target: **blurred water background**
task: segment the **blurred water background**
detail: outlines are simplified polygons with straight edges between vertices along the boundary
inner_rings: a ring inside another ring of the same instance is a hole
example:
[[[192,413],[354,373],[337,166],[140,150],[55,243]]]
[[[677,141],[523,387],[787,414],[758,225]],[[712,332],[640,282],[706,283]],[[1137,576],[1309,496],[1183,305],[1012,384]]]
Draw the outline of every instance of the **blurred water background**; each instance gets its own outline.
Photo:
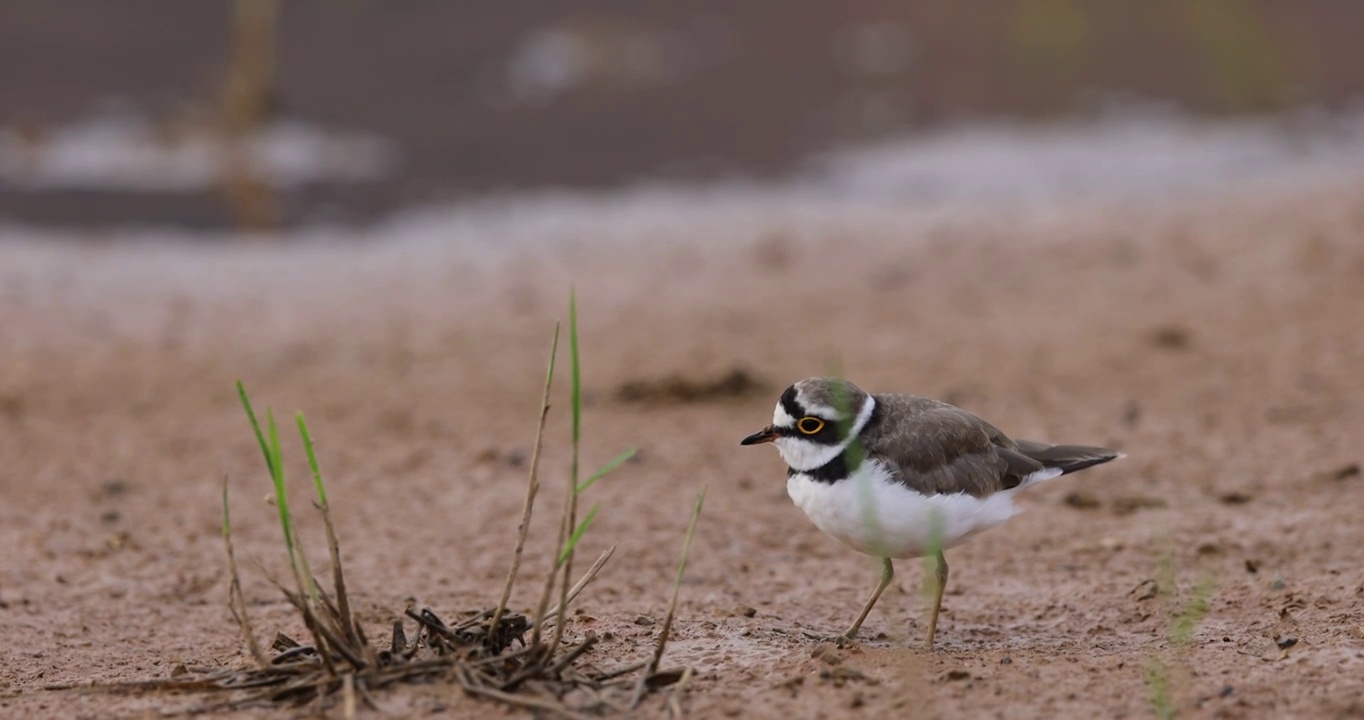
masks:
[[[482,0],[16,0],[0,6],[0,235],[60,229],[172,228],[218,239],[234,228],[316,234],[316,228],[384,227],[391,236],[449,211],[522,198],[542,209],[607,195],[654,207],[668,197],[706,197],[708,203],[969,206],[975,203],[1061,203],[1090,198],[1136,199],[1248,182],[1294,182],[1364,167],[1364,3],[1347,0],[991,0],[977,2],[583,1]]]

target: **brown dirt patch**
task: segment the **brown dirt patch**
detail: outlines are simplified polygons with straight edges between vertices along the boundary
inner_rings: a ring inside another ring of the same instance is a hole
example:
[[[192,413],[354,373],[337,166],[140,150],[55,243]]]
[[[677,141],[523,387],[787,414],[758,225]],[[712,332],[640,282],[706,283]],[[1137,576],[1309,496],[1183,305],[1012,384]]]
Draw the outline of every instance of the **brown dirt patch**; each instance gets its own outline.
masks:
[[[758,396],[773,389],[772,384],[745,368],[734,368],[718,376],[696,379],[674,374],[656,379],[627,381],[616,389],[615,395],[618,400],[627,403],[662,404],[676,404],[728,400],[740,400]]]
[[[357,614],[377,638],[409,602],[449,616],[483,605],[502,580],[523,493],[524,456],[533,434],[548,335],[572,276],[580,291],[586,369],[585,464],[594,465],[635,444],[641,457],[589,491],[604,507],[581,550],[589,558],[613,542],[620,548],[568,629],[569,641],[598,633],[594,660],[644,658],[661,619],[692,499],[701,484],[710,488],[666,663],[698,670],[685,703],[695,717],[799,717],[922,712],[945,717],[1149,717],[1148,667],[1169,648],[1171,615],[1206,577],[1214,583],[1207,613],[1169,675],[1175,706],[1191,717],[1353,717],[1364,707],[1364,547],[1359,439],[1364,431],[1364,209],[1359,186],[1212,200],[1201,206],[1039,216],[998,213],[947,223],[808,231],[787,264],[758,267],[750,246],[549,251],[481,271],[459,253],[348,249],[3,247],[0,372],[0,638],[0,716],[101,717],[176,706],[177,698],[43,693],[45,684],[168,676],[179,664],[246,662],[228,611],[218,518],[219,478],[231,477],[239,561],[282,570],[273,509],[245,502],[268,492],[259,456],[234,396],[233,380],[246,380],[258,405],[307,410],[326,473]],[[936,655],[915,648],[924,623],[917,564],[906,562],[854,648],[826,650],[818,639],[846,624],[874,579],[871,564],[818,533],[786,498],[780,461],[736,442],[768,420],[774,398],[650,405],[601,402],[630,377],[712,377],[733,366],[755,367],[778,383],[825,371],[833,356],[864,387],[951,397],[1015,435],[1116,446],[1129,458],[1026,494],[1024,515],[956,550]],[[381,696],[386,709],[411,717],[468,717],[488,710],[450,685],[426,685]],[[260,632],[304,633],[273,588],[248,571],[244,591]],[[566,396],[557,393],[545,463],[550,478],[566,466]],[[531,534],[526,573],[546,554],[548,533]],[[1160,327],[1179,327],[1189,343],[1151,340]],[[303,478],[300,450],[285,443],[295,478]],[[900,283],[875,283],[888,267],[905,270]],[[534,591],[522,587],[511,608],[529,609]],[[319,544],[320,526],[303,515],[302,532]]]

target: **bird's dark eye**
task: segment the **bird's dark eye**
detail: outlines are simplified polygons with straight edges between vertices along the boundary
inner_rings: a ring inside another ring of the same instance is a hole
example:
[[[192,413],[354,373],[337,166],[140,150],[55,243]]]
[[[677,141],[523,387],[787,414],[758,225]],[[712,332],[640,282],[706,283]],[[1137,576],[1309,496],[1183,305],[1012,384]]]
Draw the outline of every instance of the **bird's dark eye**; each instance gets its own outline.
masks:
[[[808,435],[812,435],[821,431],[825,425],[825,421],[819,418],[811,416],[805,416],[797,423],[797,427],[801,433]]]

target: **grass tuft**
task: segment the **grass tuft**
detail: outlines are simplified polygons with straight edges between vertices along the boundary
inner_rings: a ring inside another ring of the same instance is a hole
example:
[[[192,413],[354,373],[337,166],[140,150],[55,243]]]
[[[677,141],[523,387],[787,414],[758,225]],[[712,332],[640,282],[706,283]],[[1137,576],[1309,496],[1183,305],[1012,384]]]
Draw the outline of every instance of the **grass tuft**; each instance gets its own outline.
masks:
[[[670,715],[679,715],[681,691],[693,674],[690,669],[657,673],[672,623],[705,491],[698,496],[686,536],[666,619],[652,658],[607,671],[573,666],[601,641],[593,632],[575,642],[563,643],[568,607],[599,573],[616,549],[610,546],[575,584],[568,586],[574,553],[602,507],[598,502],[577,522],[578,496],[634,455],[633,449],[620,453],[587,479],[578,481],[582,397],[580,352],[575,297],[570,295],[569,326],[572,390],[572,456],[558,541],[534,621],[507,608],[518,573],[538,489],[538,468],[555,369],[560,327],[555,326],[524,507],[508,576],[496,605],[487,611],[466,613],[456,622],[447,623],[429,609],[407,609],[403,615],[417,625],[411,635],[401,619],[381,633],[392,638],[386,649],[375,646],[353,616],[328,497],[313,436],[302,413],[295,417],[310,469],[329,546],[333,585],[329,593],[312,577],[289,504],[279,429],[271,409],[261,422],[241,381],[237,383],[238,395],[269,472],[295,588],[276,585],[301,616],[312,642],[300,642],[278,632],[267,656],[249,622],[233,546],[227,482],[223,485],[222,529],[230,577],[228,604],[255,663],[251,668],[195,668],[176,677],[107,685],[52,686],[48,689],[102,689],[119,692],[194,691],[218,693],[219,701],[182,711],[191,714],[279,704],[307,705],[324,714],[329,706],[340,705],[343,716],[352,718],[361,704],[382,713],[372,693],[396,684],[443,680],[457,684],[466,693],[541,714],[577,718],[613,713],[628,704],[637,704],[644,692],[674,685],[666,706]],[[542,640],[542,628],[553,619],[555,631],[549,643]],[[552,610],[546,606],[558,579],[559,601]],[[638,681],[630,674],[644,670]],[[561,642],[567,647],[555,657]]]

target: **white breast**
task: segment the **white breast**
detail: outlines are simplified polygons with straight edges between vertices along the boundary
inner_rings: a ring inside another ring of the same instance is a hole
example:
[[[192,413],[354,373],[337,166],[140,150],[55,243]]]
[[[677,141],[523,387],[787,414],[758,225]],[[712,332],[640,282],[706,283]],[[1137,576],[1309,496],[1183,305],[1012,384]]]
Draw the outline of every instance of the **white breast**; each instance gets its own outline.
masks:
[[[817,481],[802,473],[788,477],[788,494],[820,530],[861,552],[878,557],[901,558],[921,557],[937,548],[945,549],[958,544],[973,535],[1003,522],[1019,512],[1012,503],[1012,490],[1002,491],[981,499],[962,493],[924,496],[893,480],[880,461],[868,460],[852,477],[831,483]]]

